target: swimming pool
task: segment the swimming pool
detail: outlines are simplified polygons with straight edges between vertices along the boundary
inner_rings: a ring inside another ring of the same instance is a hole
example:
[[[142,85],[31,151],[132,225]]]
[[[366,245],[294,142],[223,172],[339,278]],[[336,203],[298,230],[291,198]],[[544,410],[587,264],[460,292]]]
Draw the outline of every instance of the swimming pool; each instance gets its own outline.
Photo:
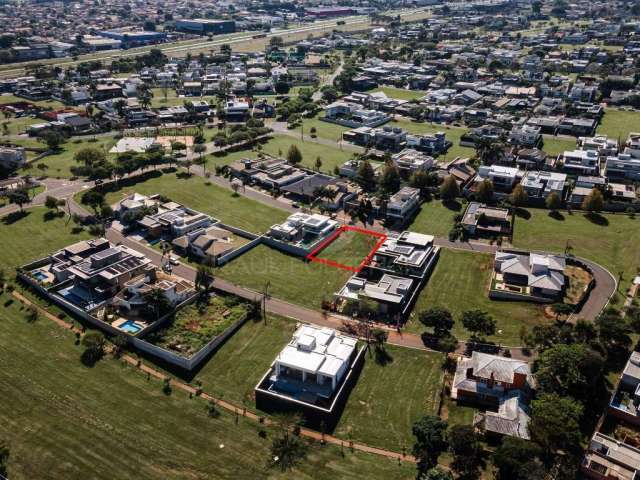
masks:
[[[39,270],[36,271],[31,274],[36,278],[36,279],[40,281],[44,281],[48,279],[48,276],[43,272]]]
[[[135,334],[142,330],[142,327],[135,323],[136,322],[132,320],[128,320],[122,324],[118,326],[119,329],[127,333]]]

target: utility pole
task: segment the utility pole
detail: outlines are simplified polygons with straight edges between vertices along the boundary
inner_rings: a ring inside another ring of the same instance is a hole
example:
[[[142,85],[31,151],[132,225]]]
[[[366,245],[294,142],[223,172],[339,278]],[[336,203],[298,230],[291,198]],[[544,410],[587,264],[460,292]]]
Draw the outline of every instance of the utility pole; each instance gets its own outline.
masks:
[[[263,312],[262,313],[263,317],[263,321],[266,326],[267,322],[266,303],[266,302],[268,295],[268,290],[270,286],[270,280],[265,283],[263,295],[262,308]]]

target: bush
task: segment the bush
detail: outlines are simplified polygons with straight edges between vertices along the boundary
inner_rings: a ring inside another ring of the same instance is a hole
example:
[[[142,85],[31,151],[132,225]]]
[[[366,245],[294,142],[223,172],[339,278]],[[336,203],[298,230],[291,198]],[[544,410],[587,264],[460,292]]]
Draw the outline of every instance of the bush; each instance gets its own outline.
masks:
[[[166,396],[171,395],[172,391],[171,382],[169,378],[165,378],[163,382],[162,391]]]

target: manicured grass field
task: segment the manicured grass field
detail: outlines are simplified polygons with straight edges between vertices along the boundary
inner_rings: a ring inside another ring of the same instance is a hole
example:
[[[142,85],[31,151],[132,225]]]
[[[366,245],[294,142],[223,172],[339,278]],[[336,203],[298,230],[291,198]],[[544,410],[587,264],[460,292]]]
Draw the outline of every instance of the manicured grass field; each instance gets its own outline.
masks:
[[[291,145],[296,145],[299,149],[303,156],[302,165],[308,168],[315,169],[315,163],[318,156],[322,162],[321,171],[332,173],[335,166],[341,165],[352,156],[353,151],[348,149],[340,150],[337,146],[333,147],[317,143],[311,140],[304,140],[286,135],[276,135],[263,146],[263,151],[273,156],[285,158]]]
[[[412,424],[424,414],[436,414],[442,385],[443,372],[441,367],[443,358],[441,354],[427,352],[386,345],[386,351],[391,359],[390,363],[382,364],[375,361],[374,354],[367,353],[364,367],[352,392],[335,432],[337,436],[363,441],[369,444],[398,451],[405,447],[409,452],[414,440],[411,431]]]
[[[84,230],[77,233],[72,232],[75,225],[66,217],[55,217],[46,221],[47,208],[42,207],[35,207],[24,210],[25,216],[12,222],[12,216],[5,216],[0,221],[0,266],[6,269],[12,269],[27,262],[41,258],[58,249],[70,244],[90,237],[88,233]],[[8,278],[12,276],[11,270],[6,272]]]
[[[0,105],[8,104],[13,103],[22,103],[27,102],[48,109],[57,109],[65,107],[61,102],[54,100],[32,101],[24,98],[18,97],[12,94],[2,94],[0,97]]]
[[[599,126],[597,129],[597,133],[606,135],[615,140],[619,138],[623,142],[627,140],[629,133],[634,132],[638,132],[640,129],[640,111],[625,111],[612,108],[607,108]]]
[[[366,257],[381,238],[356,231],[344,231],[317,255],[317,257],[339,263],[340,264],[352,267],[357,267]]]
[[[593,221],[583,213],[576,211],[571,215],[563,211],[560,220],[551,217],[545,209],[529,209],[530,219],[516,217],[514,228],[514,246],[521,248],[563,252],[568,242],[572,254],[592,260],[607,268],[614,277],[618,278],[618,274],[622,273],[623,277],[619,291],[624,292],[640,268],[640,249],[637,242],[640,237],[640,219],[632,219],[625,215],[600,215]]]
[[[455,224],[454,219],[455,215],[464,211],[464,206],[460,204],[445,205],[439,200],[434,199],[430,202],[426,202],[422,204],[420,209],[409,229],[415,232],[433,235],[437,237],[447,237],[449,232]]]
[[[128,195],[135,192],[146,194],[162,194],[177,202],[194,209],[207,213],[224,222],[239,228],[258,233],[266,231],[269,227],[275,223],[281,222],[288,216],[286,211],[271,207],[240,195],[234,198],[231,191],[213,184],[206,185],[207,180],[201,177],[193,176],[185,178],[172,173],[159,176],[109,192],[106,197],[109,204],[113,204]]]
[[[408,100],[419,99],[425,96],[427,92],[416,90],[409,90],[397,88],[389,87],[379,87],[371,92],[381,92],[386,93],[387,97],[394,98],[400,100]]]
[[[269,294],[276,298],[314,309],[320,309],[323,299],[330,300],[335,292],[340,289],[349,276],[350,272],[314,262],[306,262],[299,258],[287,255],[264,245],[260,245],[232,261],[217,271],[218,276],[238,285],[262,292],[269,282]]]
[[[323,111],[314,118],[310,119],[304,118],[301,126],[296,128],[294,131],[300,133],[301,128],[305,135],[311,135],[311,128],[316,128],[316,136],[337,142],[339,142],[342,138],[342,134],[351,128],[320,120],[324,115]]]
[[[565,151],[570,151],[575,149],[577,144],[575,139],[562,138],[550,136],[544,136],[543,141],[543,145],[542,150],[550,156],[556,157],[556,156],[561,154]]]
[[[486,310],[497,322],[497,334],[488,339],[503,345],[521,345],[520,330],[522,326],[531,327],[545,322],[542,306],[523,302],[514,302],[491,300],[488,296],[493,260],[493,256],[486,254],[442,249],[438,261],[432,274],[418,297],[412,316],[407,325],[408,331],[421,332],[427,329],[418,322],[417,313],[432,307],[445,307],[454,315],[455,323],[452,333],[460,340],[469,338],[469,332],[464,329],[460,320],[463,312],[472,309]]]
[[[254,389],[258,382],[267,371],[277,355],[290,340],[295,328],[295,321],[272,315],[268,315],[266,322],[249,321],[228,340],[212,357],[197,375],[195,379],[201,381],[205,390],[216,395],[223,395],[224,399],[245,406],[250,410],[256,411],[254,397]]]
[[[175,389],[170,396],[162,394],[161,384],[111,358],[105,358],[92,368],[84,367],[80,361],[81,346],[74,346],[75,335],[42,317],[30,324],[15,302],[3,309],[3,320],[0,324],[0,361],[3,367],[0,371],[0,422],[3,426],[0,436],[10,444],[8,471],[11,480],[50,479],[78,480],[83,479],[185,479],[223,478],[281,479],[288,478],[331,480],[337,478],[411,479],[415,477],[415,467],[408,463],[398,466],[397,462],[377,456],[352,452],[345,446],[343,455],[339,447],[314,445],[298,468],[286,473],[266,468],[273,431],[241,418],[236,425],[233,415],[223,411],[219,418],[207,417],[205,402]],[[267,439],[257,435],[262,428],[267,432]],[[6,292],[0,299],[3,304],[9,299]]]

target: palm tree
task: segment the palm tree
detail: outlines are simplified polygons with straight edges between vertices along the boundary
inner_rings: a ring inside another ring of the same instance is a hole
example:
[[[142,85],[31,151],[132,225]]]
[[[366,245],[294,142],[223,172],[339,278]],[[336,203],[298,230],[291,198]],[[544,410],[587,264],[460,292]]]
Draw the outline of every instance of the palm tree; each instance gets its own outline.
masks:
[[[143,297],[146,302],[149,309],[155,313],[156,321],[160,319],[161,315],[168,311],[172,307],[169,301],[162,290],[158,288],[153,288],[146,292]]]

